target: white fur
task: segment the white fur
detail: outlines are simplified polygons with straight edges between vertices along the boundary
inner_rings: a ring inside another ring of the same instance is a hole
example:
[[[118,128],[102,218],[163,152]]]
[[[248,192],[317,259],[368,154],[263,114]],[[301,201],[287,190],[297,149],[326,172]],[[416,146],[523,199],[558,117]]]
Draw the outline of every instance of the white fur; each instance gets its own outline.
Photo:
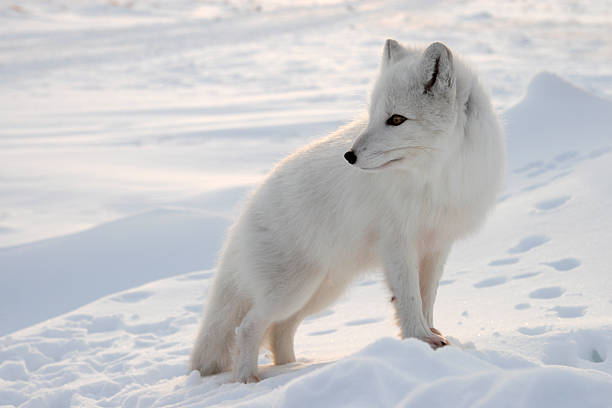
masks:
[[[423,52],[405,48],[393,40],[388,40],[384,49],[381,71],[373,92],[368,118],[356,121],[330,135],[302,148],[279,163],[254,193],[230,233],[222,253],[202,324],[191,357],[191,368],[208,375],[233,368],[235,379],[242,382],[257,381],[257,355],[264,337],[268,338],[277,365],[295,361],[292,337],[303,318],[324,308],[334,301],[359,273],[369,268],[382,266],[392,294],[402,337],[417,337],[440,347],[442,337],[432,332],[435,295],[447,256],[454,240],[478,228],[493,205],[502,179],[505,159],[503,134],[487,95],[472,72],[452,55],[444,45],[435,42]],[[399,126],[389,126],[384,123],[393,114],[400,114],[409,119]],[[342,157],[349,148],[355,152],[357,161],[353,167]],[[438,67],[436,80],[428,91],[424,92],[434,73],[437,59]]]

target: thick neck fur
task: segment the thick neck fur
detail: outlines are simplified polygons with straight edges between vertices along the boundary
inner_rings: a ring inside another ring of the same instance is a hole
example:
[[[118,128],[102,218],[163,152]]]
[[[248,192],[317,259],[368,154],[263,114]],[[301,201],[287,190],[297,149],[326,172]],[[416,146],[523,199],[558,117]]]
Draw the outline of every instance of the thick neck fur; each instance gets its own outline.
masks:
[[[404,184],[396,187],[400,191],[419,197],[409,202],[418,208],[404,208],[407,213],[418,213],[417,234],[433,233],[428,229],[439,230],[433,234],[446,236],[450,240],[454,240],[475,230],[483,222],[487,212],[495,202],[502,180],[505,161],[504,141],[501,128],[485,91],[472,72],[455,58],[456,86],[456,114],[455,123],[451,131],[455,134],[448,139],[451,143],[441,158],[437,158],[435,167],[426,172],[395,169],[374,174],[381,177],[375,184],[389,187],[391,178],[396,184],[399,179],[392,174],[403,173]],[[439,231],[442,224],[445,231]],[[410,215],[411,222],[415,221]]]
[[[495,200],[503,179],[503,170],[505,162],[504,142],[500,125],[497,120],[487,94],[473,73],[465,66],[455,59],[455,66],[457,90],[456,97],[458,110],[454,130],[457,143],[436,172],[431,173],[432,178],[422,185],[422,194],[429,196],[430,208],[424,207],[422,211],[442,212],[436,216],[443,217],[445,212],[452,212],[456,215],[460,214],[456,232],[458,236],[468,233],[483,222],[486,212],[482,210],[491,208]]]

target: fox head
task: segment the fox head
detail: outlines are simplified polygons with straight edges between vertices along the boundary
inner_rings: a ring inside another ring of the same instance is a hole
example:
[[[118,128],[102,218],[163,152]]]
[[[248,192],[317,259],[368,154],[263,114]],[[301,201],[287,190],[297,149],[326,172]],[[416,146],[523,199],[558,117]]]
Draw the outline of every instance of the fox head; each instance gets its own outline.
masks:
[[[365,129],[356,139],[351,149],[345,155],[346,160],[360,169],[374,171],[381,171],[391,168],[414,170],[422,170],[440,160],[444,151],[452,150],[455,125],[457,121],[457,110],[455,76],[452,53],[446,46],[438,42],[432,44],[422,53],[407,49],[394,40],[387,40],[385,44],[380,72],[372,93],[368,123]]]

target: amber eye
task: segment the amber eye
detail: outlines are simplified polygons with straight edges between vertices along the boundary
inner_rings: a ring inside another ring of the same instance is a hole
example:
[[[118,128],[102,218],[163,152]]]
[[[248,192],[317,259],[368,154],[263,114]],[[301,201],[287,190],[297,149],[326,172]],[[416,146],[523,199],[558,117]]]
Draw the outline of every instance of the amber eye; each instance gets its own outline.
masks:
[[[407,118],[401,115],[397,114],[394,114],[388,118],[386,122],[386,125],[394,126],[398,126],[402,124],[403,122],[407,120]]]

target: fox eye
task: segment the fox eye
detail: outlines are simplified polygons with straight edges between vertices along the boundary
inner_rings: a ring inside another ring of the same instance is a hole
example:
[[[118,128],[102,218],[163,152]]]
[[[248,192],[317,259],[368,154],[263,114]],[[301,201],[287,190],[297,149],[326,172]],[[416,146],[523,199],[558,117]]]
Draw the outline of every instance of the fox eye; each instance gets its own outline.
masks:
[[[402,124],[403,122],[407,120],[407,118],[401,115],[397,114],[394,114],[388,118],[386,122],[386,125],[394,126],[398,126]]]

